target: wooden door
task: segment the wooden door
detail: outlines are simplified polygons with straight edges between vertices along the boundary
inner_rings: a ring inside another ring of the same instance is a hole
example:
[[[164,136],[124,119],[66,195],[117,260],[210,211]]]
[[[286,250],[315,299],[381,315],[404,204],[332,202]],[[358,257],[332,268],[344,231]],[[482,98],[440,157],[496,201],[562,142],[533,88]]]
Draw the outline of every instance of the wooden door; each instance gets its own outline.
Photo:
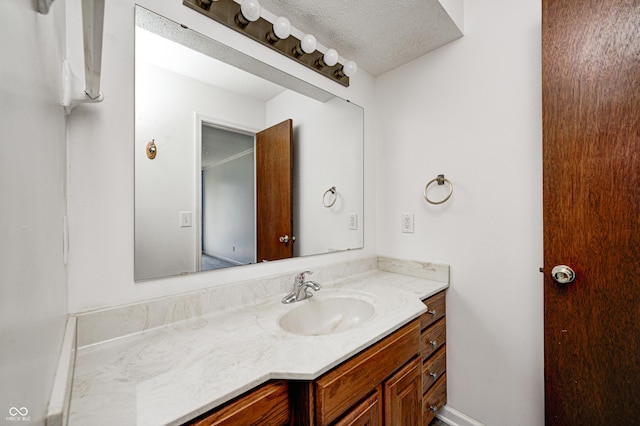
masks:
[[[418,357],[409,362],[384,383],[384,409],[385,425],[422,426],[422,358]]]
[[[640,0],[543,0],[542,51],[543,85],[544,267],[545,396],[547,425],[640,425]],[[570,284],[559,284],[550,277],[552,267],[562,264],[571,267],[577,275]]]
[[[292,190],[292,120],[290,119],[262,131],[256,134],[256,216],[257,262],[289,258],[293,256]]]

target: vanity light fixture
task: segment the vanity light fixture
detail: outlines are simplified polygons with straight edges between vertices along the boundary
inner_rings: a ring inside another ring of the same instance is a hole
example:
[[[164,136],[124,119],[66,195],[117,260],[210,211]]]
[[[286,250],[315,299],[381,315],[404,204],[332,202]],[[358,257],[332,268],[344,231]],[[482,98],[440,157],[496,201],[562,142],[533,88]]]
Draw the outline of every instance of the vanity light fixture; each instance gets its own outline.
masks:
[[[184,5],[232,29],[241,33],[307,67],[344,86],[349,87],[349,78],[354,75],[357,70],[356,62],[348,61],[343,65],[339,63],[339,56],[335,49],[328,49],[323,53],[317,50],[317,41],[313,35],[307,34],[300,39],[291,34],[291,25],[287,17],[279,17],[272,23],[261,17],[262,9],[258,0],[242,0],[240,4],[233,0],[182,0]]]
[[[273,24],[271,30],[267,34],[267,40],[271,43],[275,43],[280,40],[287,39],[291,34],[291,25],[289,21],[286,17],[278,17]]]
[[[199,3],[200,7],[201,7],[206,10],[210,10],[209,9],[211,6],[212,2],[216,1],[218,0],[200,0]]]
[[[350,77],[357,73],[357,64],[353,61],[347,61],[340,69],[336,70],[336,75],[338,76],[345,75],[348,77]]]
[[[296,57],[301,57],[305,54],[311,54],[316,51],[317,43],[316,38],[311,34],[306,34],[294,48],[293,53]]]
[[[338,62],[339,57],[337,51],[334,49],[328,49],[321,58],[319,58],[316,64],[319,68],[322,68],[326,66],[333,66],[337,64]]]
[[[237,24],[241,27],[245,27],[252,22],[257,21],[260,17],[261,12],[261,8],[260,4],[258,0],[242,0],[239,12],[235,16],[235,20]]]

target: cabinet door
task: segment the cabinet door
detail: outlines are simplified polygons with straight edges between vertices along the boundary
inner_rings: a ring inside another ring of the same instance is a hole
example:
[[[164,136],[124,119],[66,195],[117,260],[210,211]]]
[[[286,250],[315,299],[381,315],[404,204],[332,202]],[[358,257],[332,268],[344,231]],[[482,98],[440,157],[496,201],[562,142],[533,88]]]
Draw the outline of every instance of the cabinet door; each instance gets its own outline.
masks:
[[[384,397],[385,425],[391,425],[414,426],[422,425],[422,359],[418,357],[408,363],[392,376],[384,383]]]
[[[382,426],[382,385],[379,385],[374,392],[352,410],[333,426]]]

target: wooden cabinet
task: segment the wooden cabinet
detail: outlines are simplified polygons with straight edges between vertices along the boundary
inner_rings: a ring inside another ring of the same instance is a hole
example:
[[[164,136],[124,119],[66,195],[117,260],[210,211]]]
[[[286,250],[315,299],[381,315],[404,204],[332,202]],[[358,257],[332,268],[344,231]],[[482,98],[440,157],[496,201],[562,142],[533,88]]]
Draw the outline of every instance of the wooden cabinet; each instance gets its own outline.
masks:
[[[423,425],[429,425],[434,418],[437,412],[446,402],[446,340],[445,293],[443,291],[423,301],[429,311],[420,317],[421,328],[420,339],[420,355],[422,363],[422,386],[423,400],[422,417]]]
[[[401,329],[348,360],[329,372],[325,374],[312,383],[313,388],[315,415],[315,425],[322,426],[330,424],[344,414],[351,407],[362,399],[408,361],[415,357],[419,351],[419,321],[415,320]]]
[[[288,425],[290,421],[290,410],[288,385],[287,381],[273,381],[265,384],[231,401],[225,405],[214,410],[186,424],[190,426],[225,426],[248,425],[262,425],[275,426]]]
[[[318,379],[308,393],[314,401],[315,414],[306,424],[325,425],[334,424],[335,419],[341,419],[337,424],[372,424],[368,417],[365,423],[350,423],[352,416],[358,417],[363,405],[369,408],[368,398],[362,399],[377,383],[381,383],[383,392],[383,425],[428,425],[434,418],[437,412],[446,402],[446,305],[445,292],[443,291],[423,301],[428,311],[415,321]],[[418,340],[417,347],[415,343],[416,335]],[[364,402],[355,405],[360,399]]]

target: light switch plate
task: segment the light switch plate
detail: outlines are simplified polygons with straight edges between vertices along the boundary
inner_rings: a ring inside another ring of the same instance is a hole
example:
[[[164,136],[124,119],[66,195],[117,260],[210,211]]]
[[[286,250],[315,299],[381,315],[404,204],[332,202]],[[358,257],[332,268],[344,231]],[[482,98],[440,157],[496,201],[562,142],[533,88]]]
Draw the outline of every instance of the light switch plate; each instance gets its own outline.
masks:
[[[180,227],[191,227],[192,225],[192,212],[190,211],[181,211],[180,214]]]

